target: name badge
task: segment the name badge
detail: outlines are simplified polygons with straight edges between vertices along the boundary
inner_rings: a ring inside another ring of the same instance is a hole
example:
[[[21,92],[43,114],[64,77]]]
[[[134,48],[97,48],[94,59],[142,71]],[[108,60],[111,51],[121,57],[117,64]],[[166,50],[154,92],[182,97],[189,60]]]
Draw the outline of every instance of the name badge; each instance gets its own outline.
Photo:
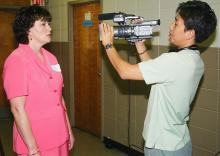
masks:
[[[52,70],[56,72],[61,72],[61,69],[59,64],[54,64],[56,65],[51,65]]]

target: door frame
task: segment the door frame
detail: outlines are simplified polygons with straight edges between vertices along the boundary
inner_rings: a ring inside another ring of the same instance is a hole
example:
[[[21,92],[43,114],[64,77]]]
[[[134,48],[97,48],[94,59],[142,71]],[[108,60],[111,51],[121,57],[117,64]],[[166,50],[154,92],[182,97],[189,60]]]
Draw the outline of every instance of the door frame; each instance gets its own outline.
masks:
[[[71,125],[74,127],[75,126],[74,111],[75,111],[74,108],[74,72],[74,54],[73,35],[74,37],[73,28],[73,5],[86,3],[93,2],[99,2],[100,4],[100,9],[102,10],[103,3],[101,2],[104,0],[75,0],[73,1],[69,1],[68,4],[68,40],[69,44],[68,45],[69,52],[68,50],[69,62],[69,77],[70,83],[69,81],[70,87],[70,89],[69,90],[71,94],[70,95],[70,99],[69,97],[70,103],[70,107],[69,105],[70,111],[70,115],[69,113]],[[103,116],[102,114],[103,110],[102,105],[103,102],[102,101],[103,98],[101,96],[101,137],[102,135],[103,120],[102,117]],[[102,90],[102,84],[101,86],[101,92]],[[102,78],[101,85],[103,80]],[[102,66],[102,61],[101,64]]]
[[[3,11],[17,11],[22,7],[24,6],[16,6],[4,5],[0,5],[0,10]]]

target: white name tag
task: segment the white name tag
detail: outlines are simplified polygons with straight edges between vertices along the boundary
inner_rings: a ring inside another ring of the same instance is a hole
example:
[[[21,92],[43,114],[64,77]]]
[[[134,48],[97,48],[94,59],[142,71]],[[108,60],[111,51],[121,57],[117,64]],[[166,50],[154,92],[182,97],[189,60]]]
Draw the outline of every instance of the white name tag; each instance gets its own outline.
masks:
[[[61,72],[61,69],[59,64],[55,64],[57,65],[51,65],[52,70],[57,72]]]

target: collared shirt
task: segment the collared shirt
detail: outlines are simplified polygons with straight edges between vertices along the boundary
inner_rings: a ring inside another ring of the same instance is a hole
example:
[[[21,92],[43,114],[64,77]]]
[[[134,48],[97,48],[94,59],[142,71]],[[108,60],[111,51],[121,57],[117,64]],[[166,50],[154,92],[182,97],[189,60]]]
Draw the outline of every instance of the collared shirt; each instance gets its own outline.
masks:
[[[157,58],[139,63],[139,67],[146,83],[147,84],[152,84],[150,95],[148,103],[148,107],[144,125],[143,134],[145,141],[145,147],[171,151],[177,150],[183,147],[186,143],[190,141],[189,131],[187,126],[187,122],[189,118],[190,105],[195,95],[199,83],[202,76],[204,72],[204,64],[201,58],[198,50],[183,49],[182,51],[177,52],[172,52],[163,54]]]
[[[42,54],[45,61],[40,61],[37,57],[36,53],[27,45],[23,44],[19,44],[19,47],[12,52],[6,60],[4,65],[3,76],[4,86],[8,99],[12,99],[16,97],[26,96],[25,109],[28,115],[31,125],[32,130],[37,143],[40,150],[48,149],[59,146],[65,142],[68,138],[68,132],[67,125],[65,117],[65,113],[62,102],[62,93],[63,79],[59,65],[55,56],[50,53],[46,50],[42,48]],[[13,133],[13,144],[14,150],[18,153],[27,153],[27,148],[20,135],[15,125],[14,124]]]

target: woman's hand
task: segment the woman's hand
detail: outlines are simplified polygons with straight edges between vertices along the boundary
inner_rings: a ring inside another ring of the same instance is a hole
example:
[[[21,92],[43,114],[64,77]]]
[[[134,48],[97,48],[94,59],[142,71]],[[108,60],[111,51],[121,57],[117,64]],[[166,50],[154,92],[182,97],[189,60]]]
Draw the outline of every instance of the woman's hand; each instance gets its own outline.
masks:
[[[74,134],[73,136],[72,130],[69,130],[69,134],[68,147],[70,151],[73,147],[75,142]]]
[[[71,150],[73,148],[75,140],[72,130],[70,123],[70,121],[68,115],[66,111],[65,101],[62,95],[62,102],[63,106],[66,116],[66,120],[68,128],[69,137],[68,144],[68,149]]]
[[[12,99],[10,99],[11,109],[11,110],[13,114],[16,126],[23,140],[27,146],[29,153],[28,151],[28,155],[33,156],[40,156],[40,155],[36,141],[32,131],[31,124],[30,120],[29,119],[28,115],[25,109],[26,96],[19,96],[21,97],[16,97]]]
[[[41,156],[40,151],[36,150],[34,151],[29,151],[28,156]]]

